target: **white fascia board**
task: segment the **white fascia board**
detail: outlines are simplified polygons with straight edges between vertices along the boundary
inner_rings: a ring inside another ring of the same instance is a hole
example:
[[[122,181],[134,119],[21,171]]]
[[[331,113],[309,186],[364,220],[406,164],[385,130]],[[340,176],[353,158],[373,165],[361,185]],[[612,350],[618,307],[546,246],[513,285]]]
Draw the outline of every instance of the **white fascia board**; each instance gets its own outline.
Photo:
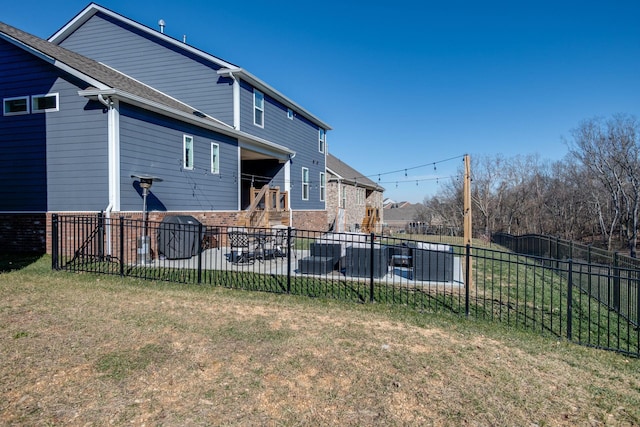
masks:
[[[48,38],[48,41],[57,44],[78,28],[92,16],[96,13],[103,8],[99,6],[94,3],[91,3],[80,12],[70,21],[58,31]]]
[[[263,143],[259,143],[252,139],[239,139],[239,144],[240,148],[249,150],[258,153],[273,157],[275,157],[280,160],[281,164],[285,162],[295,155],[296,153],[281,146],[279,147],[284,148],[288,151],[284,152],[281,150],[276,149],[275,152],[273,146],[278,144],[269,143],[269,146]]]
[[[343,177],[331,169],[332,168],[326,167],[326,171],[335,176],[339,180],[343,180]]]
[[[284,160],[288,159],[295,156],[295,152],[286,147],[252,135],[233,129],[231,126],[207,119],[192,115],[126,92],[114,89],[99,90],[95,89],[84,90],[78,91],[79,96],[88,97],[96,97],[100,94],[104,96],[112,96],[118,99],[126,102],[163,115],[179,119],[179,120],[218,132],[238,139],[240,145],[244,148],[265,154]]]
[[[110,87],[95,79],[85,74],[80,72],[64,63],[57,60],[54,62],[54,66],[84,81],[101,90],[106,90],[110,88]]]
[[[55,59],[28,45],[23,43],[4,33],[0,33],[0,39],[4,40],[14,45],[19,48],[24,50],[28,52],[42,60],[47,62],[51,64],[55,64]]]
[[[143,32],[191,53],[215,64],[223,68],[236,72],[246,81],[258,89],[267,93],[272,97],[288,107],[290,107],[327,131],[332,130],[331,126],[321,120],[299,105],[266,83],[249,73],[245,70],[176,39],[149,27],[132,20],[94,3],[91,3],[67,24],[47,40],[57,45],[94,15],[99,12],[121,21]]]
[[[36,49],[13,38],[3,33],[0,33],[0,39],[4,40],[46,62],[67,73],[100,89],[108,89],[110,86],[105,85],[99,81],[71,67]]]
[[[379,191],[384,191],[384,188],[378,185],[372,185],[363,183],[359,183],[352,178],[345,178],[334,171],[327,166],[326,171],[338,178],[333,180],[338,181],[348,184],[356,185],[356,184],[360,187],[366,188]]]
[[[298,104],[293,101],[266,83],[245,70],[237,67],[229,70],[259,90],[264,92],[284,105],[293,109],[297,113],[301,114],[314,123],[320,126],[326,131],[332,130],[331,126],[318,118]],[[217,74],[224,74],[226,70],[219,70]]]
[[[57,45],[61,42],[82,25],[94,15],[99,12],[125,23],[147,34],[151,35],[171,44],[210,61],[224,68],[236,68],[236,66],[204,52],[145,25],[139,23],[115,12],[94,3],[91,3],[67,24],[47,40]]]

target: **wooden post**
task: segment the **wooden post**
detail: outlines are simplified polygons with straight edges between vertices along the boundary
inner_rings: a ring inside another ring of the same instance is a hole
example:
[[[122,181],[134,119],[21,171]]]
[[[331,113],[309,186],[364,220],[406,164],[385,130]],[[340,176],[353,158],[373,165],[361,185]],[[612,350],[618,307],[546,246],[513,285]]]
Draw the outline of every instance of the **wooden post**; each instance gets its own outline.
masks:
[[[471,186],[471,172],[470,157],[467,153],[464,157],[465,169],[463,192],[464,214],[464,244],[470,249],[472,245],[472,219]],[[471,289],[473,288],[472,271],[471,265],[472,257],[468,257],[469,263],[468,270],[470,273],[468,277],[468,282],[467,286]]]

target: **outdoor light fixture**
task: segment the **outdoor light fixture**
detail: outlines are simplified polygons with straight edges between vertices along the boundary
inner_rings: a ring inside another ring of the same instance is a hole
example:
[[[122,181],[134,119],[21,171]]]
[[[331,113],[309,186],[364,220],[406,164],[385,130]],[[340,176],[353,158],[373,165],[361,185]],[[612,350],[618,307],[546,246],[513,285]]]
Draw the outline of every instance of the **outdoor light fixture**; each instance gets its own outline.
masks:
[[[147,222],[148,218],[147,205],[147,197],[150,189],[154,181],[161,182],[161,178],[148,175],[141,175],[133,174],[130,178],[139,180],[139,184],[143,191],[142,193],[143,199],[143,208],[142,212],[143,216],[143,228],[142,235],[139,239],[138,246],[138,263],[142,264],[146,264],[150,262],[150,240],[147,234]]]

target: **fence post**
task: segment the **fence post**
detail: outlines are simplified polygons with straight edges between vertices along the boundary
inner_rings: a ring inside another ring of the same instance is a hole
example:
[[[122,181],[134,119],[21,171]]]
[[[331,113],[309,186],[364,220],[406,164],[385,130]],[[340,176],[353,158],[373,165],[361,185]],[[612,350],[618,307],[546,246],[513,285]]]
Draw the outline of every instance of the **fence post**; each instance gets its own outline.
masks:
[[[574,247],[574,243],[572,239],[569,243],[569,259],[573,259]]]
[[[202,283],[202,241],[204,233],[203,232],[203,225],[200,221],[198,227],[198,238],[197,242],[198,248],[198,255],[197,278],[197,283],[200,284]]]
[[[374,264],[375,266],[374,257],[374,246],[375,248],[374,240],[375,236],[373,232],[370,235],[370,272],[370,302],[374,302]]]
[[[619,257],[618,252],[614,252],[614,266],[613,289],[613,293],[612,297],[613,301],[613,306],[614,310],[618,313],[620,312],[620,276],[619,261]]]
[[[102,210],[98,215],[98,258],[100,262],[104,261],[104,214]]]
[[[119,228],[119,233],[120,243],[119,247],[120,269],[120,276],[124,276],[124,261],[125,263],[124,256],[124,217],[120,215]]]
[[[58,233],[59,229],[58,224],[59,219],[57,214],[52,214],[52,237],[51,241],[52,247],[52,269],[57,270],[59,269],[59,258],[58,237]]]
[[[291,247],[292,229],[290,225],[287,229],[287,241],[286,239],[287,249],[286,255],[287,263],[287,294],[290,294],[291,290],[291,261],[292,249]]]
[[[467,243],[466,247],[466,251],[465,260],[466,258],[465,267],[465,316],[468,318],[470,314],[470,279],[471,271],[470,267],[471,263],[470,264],[471,258],[471,245]]]
[[[634,281],[635,285],[636,297],[636,325],[640,325],[640,289],[639,282],[638,273],[636,273],[636,278]]]
[[[573,263],[572,259],[568,259],[568,268],[567,291],[567,338],[570,342],[572,339],[572,291],[573,285],[572,287],[573,275]]]

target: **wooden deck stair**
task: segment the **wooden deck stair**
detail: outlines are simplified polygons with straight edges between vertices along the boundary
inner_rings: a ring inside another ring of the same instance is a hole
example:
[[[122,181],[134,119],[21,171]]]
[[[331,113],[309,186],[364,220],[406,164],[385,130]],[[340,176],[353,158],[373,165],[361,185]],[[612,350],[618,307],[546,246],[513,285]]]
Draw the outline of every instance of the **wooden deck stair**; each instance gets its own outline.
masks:
[[[267,184],[260,189],[251,187],[250,198],[250,205],[241,215],[238,222],[238,226],[251,227],[259,227],[270,228],[275,225],[281,225],[290,226],[290,219],[287,192],[281,192],[279,187],[272,188]]]
[[[379,210],[380,209],[372,207],[367,205],[366,210],[366,214],[362,221],[361,227],[361,231],[365,233],[377,232],[377,227],[380,221]]]

